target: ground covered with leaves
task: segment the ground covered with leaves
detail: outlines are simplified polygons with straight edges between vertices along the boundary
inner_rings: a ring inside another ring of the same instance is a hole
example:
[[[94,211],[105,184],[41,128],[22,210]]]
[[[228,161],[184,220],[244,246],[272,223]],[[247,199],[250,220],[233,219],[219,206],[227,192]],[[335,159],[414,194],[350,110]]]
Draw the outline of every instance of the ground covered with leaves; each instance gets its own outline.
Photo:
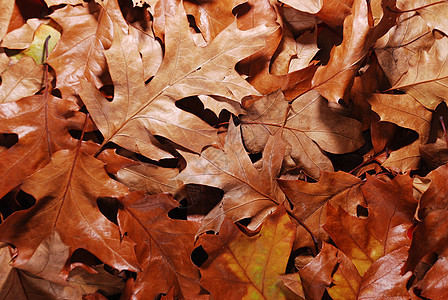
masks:
[[[447,142],[448,110],[444,99],[448,94],[448,2],[427,0],[133,0],[1,0],[0,5],[0,299],[434,299],[448,299],[448,153]]]

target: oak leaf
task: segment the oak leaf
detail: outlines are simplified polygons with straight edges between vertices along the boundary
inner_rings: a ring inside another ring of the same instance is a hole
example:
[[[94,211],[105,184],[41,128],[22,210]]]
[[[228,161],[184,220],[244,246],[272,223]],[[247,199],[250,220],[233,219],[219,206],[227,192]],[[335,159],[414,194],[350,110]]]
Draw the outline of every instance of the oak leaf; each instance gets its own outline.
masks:
[[[413,55],[409,62],[409,66],[408,70],[392,88],[402,90],[410,95],[427,108],[433,110],[440,102],[445,101],[446,95],[448,91],[447,85],[448,79],[448,66],[446,63],[447,57],[446,53],[448,45],[448,38],[444,37],[435,41],[431,48],[427,49],[422,48]],[[424,65],[424,71],[420,70]]]
[[[113,21],[118,24],[124,30],[127,26],[119,10],[117,0],[109,0],[103,2],[103,7],[93,2],[75,6],[68,5],[61,9],[57,10],[49,16],[62,27],[63,33],[59,42],[54,51],[50,54],[47,62],[56,71],[57,82],[56,86],[60,91],[64,97],[71,98],[80,92],[80,79],[84,78],[90,81],[99,88],[104,85],[110,83],[108,77],[104,75],[104,71],[106,64],[102,50],[109,48],[112,42],[113,36]]]
[[[270,135],[279,132],[291,147],[291,157],[306,173],[315,178],[319,177],[321,171],[333,171],[333,167],[330,161],[321,149],[333,153],[345,153],[353,151],[362,146],[361,125],[358,121],[339,115],[328,108],[327,102],[313,90],[295,99],[291,106],[285,100],[282,92],[278,91],[260,99],[248,109],[246,114],[241,116],[243,137],[246,146],[250,152],[255,153],[261,152]]]
[[[342,44],[333,48],[330,54],[330,59],[327,65],[319,67],[314,76],[312,82],[314,89],[329,101],[337,103],[341,100],[348,102],[349,94],[355,77],[370,49],[376,40],[385,33],[394,25],[394,19],[391,12],[385,9],[382,15],[373,23],[372,11],[370,7],[371,4],[363,0],[354,0],[352,8],[352,14],[347,17],[344,21],[344,35]]]
[[[198,270],[191,260],[190,255],[194,248],[194,236],[198,228],[198,224],[192,221],[169,219],[168,212],[179,205],[169,194],[160,194],[148,197],[141,192],[135,192],[120,200],[123,206],[118,212],[118,220],[121,232],[137,242],[135,248],[138,261],[143,271],[138,273],[131,292],[132,298],[140,299],[141,297],[153,299],[162,293],[166,294],[172,289],[175,296],[187,299],[200,299],[201,289],[199,285],[200,274]]]
[[[234,22],[223,31],[207,46],[202,48],[195,46],[189,31],[185,13],[180,5],[175,16],[167,19],[166,50],[163,62],[156,75],[146,87],[144,83],[141,58],[130,36],[123,34],[120,29],[115,28],[113,45],[105,53],[115,88],[114,99],[110,102],[104,98],[91,82],[82,81],[83,88],[80,95],[105,139],[104,143],[112,141],[128,149],[152,158],[160,159],[171,155],[157,148],[150,141],[153,135],[161,135],[182,146],[195,152],[200,152],[204,146],[217,143],[216,130],[195,116],[179,109],[175,106],[174,101],[189,96],[207,94],[222,96],[237,101],[248,95],[258,95],[257,91],[232,68],[239,60],[257,51],[264,43],[264,39],[274,29],[262,26],[246,31],[238,30]],[[194,53],[195,60],[189,57]]]
[[[334,173],[322,172],[318,182],[314,183],[310,183],[300,180],[290,180],[276,179],[279,185],[293,205],[292,213],[301,221],[305,224],[315,237],[322,241],[328,241],[328,235],[321,226],[325,223],[326,219],[327,202],[334,206],[340,205],[348,212],[352,215],[356,216],[357,204],[365,204],[360,190],[361,180],[349,174],[341,172]],[[305,246],[309,247],[313,247],[313,241],[304,228],[300,227],[297,230],[298,238],[294,247],[297,248]]]
[[[419,138],[411,144],[392,152],[388,158],[382,165],[401,172],[406,172],[417,168],[420,161],[420,145],[426,144],[428,140],[431,125],[432,113],[422,105],[409,95],[374,94],[366,100],[371,104],[372,108],[380,117],[382,121],[387,121],[395,124],[399,126],[411,129],[415,131],[419,134]]]
[[[208,235],[202,235],[198,240],[208,255],[208,260],[200,267],[201,275],[201,285],[208,290],[214,299],[241,299],[245,298],[256,299],[291,299],[291,294],[286,287],[282,287],[279,275],[284,273],[288,257],[279,253],[290,253],[295,235],[295,226],[289,218],[284,207],[280,206],[275,212],[266,218],[259,233],[251,237],[247,236],[239,230],[237,226],[228,220],[225,220],[218,236]]]
[[[36,198],[36,204],[27,210],[17,211],[0,224],[0,240],[14,245],[20,250],[16,260],[20,265],[28,260],[42,241],[48,236],[57,232],[63,243],[70,247],[70,254],[78,248],[83,248],[90,252],[106,263],[120,270],[126,269],[136,271],[138,268],[133,249],[133,243],[128,237],[120,238],[118,227],[101,214],[96,203],[97,197],[119,197],[125,195],[129,189],[109,178],[102,162],[82,152],[78,146],[77,151],[69,150],[61,150],[52,155],[50,163],[42,169],[31,176],[22,184],[22,190]]]
[[[86,119],[84,114],[78,112],[79,106],[72,101],[60,99],[46,93],[45,94],[28,97],[15,102],[0,104],[0,132],[10,134],[17,134],[18,142],[8,149],[0,153],[0,196],[3,196],[33,173],[47,164],[52,154],[63,149],[74,149],[77,145],[78,141],[69,135],[69,130],[74,129],[81,130]],[[85,142],[82,149],[92,152],[97,146]]]
[[[447,247],[448,236],[445,229],[448,225],[446,217],[448,216],[446,208],[447,204],[447,195],[448,191],[446,185],[446,181],[448,174],[448,165],[443,165],[427,175],[425,179],[429,179],[431,183],[426,191],[422,195],[420,199],[419,207],[417,216],[420,221],[417,225],[413,233],[412,243],[409,252],[409,256],[405,270],[414,271],[417,265],[422,261],[430,256],[435,252],[438,256],[438,260],[441,260],[438,267],[442,266],[448,252]]]
[[[25,57],[14,64],[7,70],[0,75],[2,80],[0,88],[0,103],[3,103],[15,101],[33,95],[41,89],[44,84],[42,80],[44,76],[45,68],[43,65],[37,65],[31,57]]]
[[[240,127],[236,127],[231,120],[223,149],[219,149],[212,147],[206,149],[199,155],[188,153],[181,153],[187,161],[187,166],[176,178],[187,184],[198,184],[221,188],[224,192],[224,196],[219,204],[208,213],[202,221],[198,234],[209,230],[218,231],[225,217],[232,221],[236,221],[246,218],[252,218],[248,228],[252,230],[258,227],[267,215],[274,210],[277,206],[285,201],[285,197],[274,179],[279,175],[284,154],[285,145],[279,135],[274,136],[269,139],[263,152],[262,167],[258,170],[251,161],[243,145],[240,132]]]
[[[448,22],[444,16],[448,14],[448,4],[443,1],[431,0],[420,1],[398,0],[397,3],[397,8],[401,10],[406,11],[413,10],[425,20],[429,27],[442,31],[444,34],[448,34]]]

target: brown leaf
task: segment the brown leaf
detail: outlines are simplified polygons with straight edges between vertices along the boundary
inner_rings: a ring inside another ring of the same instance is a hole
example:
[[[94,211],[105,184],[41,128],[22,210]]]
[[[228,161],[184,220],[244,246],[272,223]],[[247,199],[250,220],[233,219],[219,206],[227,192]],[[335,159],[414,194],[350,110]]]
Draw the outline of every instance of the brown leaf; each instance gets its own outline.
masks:
[[[9,23],[13,12],[14,6],[14,0],[4,0],[6,1],[1,1],[0,6],[0,11],[2,11],[2,13],[0,16],[0,40],[1,42],[3,38],[7,32]]]
[[[208,46],[200,48],[195,45],[189,32],[187,19],[181,5],[176,15],[167,20],[166,51],[164,59],[158,72],[149,84],[145,87],[142,71],[141,58],[131,37],[122,33],[120,29],[115,28],[113,46],[105,52],[111,75],[115,85],[115,94],[112,102],[107,101],[92,84],[83,80],[81,96],[95,122],[105,138],[104,143],[112,141],[131,150],[149,157],[159,159],[172,156],[170,154],[154,146],[153,135],[161,135],[186,148],[199,153],[205,145],[217,144],[216,130],[195,116],[179,109],[175,106],[174,101],[189,96],[205,94],[219,95],[239,102],[246,95],[255,95],[259,93],[233,69],[233,65],[241,59],[258,50],[264,43],[264,39],[273,29],[262,26],[246,31],[239,31],[234,23],[221,32]],[[193,52],[195,59],[189,58]]]
[[[63,149],[74,149],[77,145],[77,140],[71,137],[69,133],[69,129],[82,129],[86,117],[76,111],[80,108],[74,102],[57,98],[51,95],[46,94],[29,97],[15,102],[4,103],[0,105],[0,132],[4,133],[17,134],[18,138],[18,142],[10,148],[0,153],[0,175],[2,179],[0,182],[0,196],[3,196],[16,186],[23,182],[25,178],[31,175],[37,170],[45,166],[48,162],[52,154]],[[97,146],[88,143],[84,143],[83,148],[88,152],[94,150]]]
[[[328,235],[321,226],[326,222],[326,218],[327,202],[334,206],[341,206],[352,215],[356,216],[357,205],[365,203],[359,187],[363,181],[349,174],[341,172],[334,173],[322,172],[318,182],[314,183],[310,183],[300,180],[288,180],[276,179],[280,187],[294,206],[292,213],[310,229],[314,236],[322,241],[328,241]],[[295,248],[306,246],[312,248],[313,246],[313,241],[301,226],[297,231],[299,239],[296,242]]]
[[[37,65],[31,57],[24,57],[18,62],[12,65],[8,70],[1,74],[2,80],[0,88],[0,103],[12,102],[35,94],[37,92],[43,87],[43,83],[45,67],[42,65]]]
[[[321,171],[333,171],[333,165],[320,148],[331,153],[346,153],[358,149],[364,143],[361,134],[361,125],[358,121],[344,117],[330,110],[325,100],[313,90],[299,97],[289,106],[282,93],[278,91],[260,99],[248,109],[246,115],[241,116],[243,136],[246,147],[253,153],[261,152],[270,135],[280,131],[283,137],[291,147],[291,156],[297,164],[305,170],[311,177],[318,178]]]
[[[435,142],[420,146],[420,154],[427,165],[430,169],[434,169],[439,167],[447,163],[448,163],[448,146],[445,140],[437,139]]]
[[[79,248],[83,248],[90,252],[106,263],[120,270],[138,270],[132,243],[127,237],[121,239],[117,227],[100,213],[96,203],[98,197],[121,197],[127,192],[127,188],[109,178],[104,170],[103,163],[92,157],[85,154],[78,149],[77,151],[63,150],[54,153],[48,165],[28,178],[22,185],[22,190],[36,198],[36,204],[29,209],[16,212],[0,224],[0,240],[13,244],[20,250],[16,262],[21,264],[27,261],[41,242],[48,236],[58,232],[63,243],[70,247],[70,253]]]
[[[176,297],[188,299],[200,299],[201,289],[199,285],[200,274],[198,270],[190,259],[190,255],[194,248],[194,236],[198,228],[197,223],[190,221],[169,219],[168,212],[179,205],[170,195],[160,194],[152,196],[147,196],[142,193],[135,192],[122,199],[123,208],[119,210],[118,218],[121,232],[137,242],[135,247],[136,253],[142,272],[137,273],[137,279],[132,290],[132,297],[154,299],[161,293],[167,294],[172,288]]]
[[[431,184],[421,197],[418,212],[418,217],[421,222],[416,227],[413,233],[412,243],[409,252],[409,256],[405,270],[409,270],[413,271],[419,262],[433,253],[437,253],[439,256],[444,254],[447,248],[448,235],[445,229],[448,225],[447,220],[448,213],[446,208],[447,206],[447,195],[448,191],[446,183],[448,176],[448,164],[438,168],[427,175],[425,178],[431,180]]]
[[[200,268],[202,277],[201,283],[210,293],[214,299],[242,299],[246,297],[254,299],[291,299],[291,293],[285,287],[281,287],[281,281],[278,276],[283,273],[286,267],[288,255],[291,251],[295,233],[295,226],[288,217],[284,207],[280,206],[274,213],[267,217],[261,228],[260,232],[255,236],[249,237],[242,233],[232,222],[225,220],[219,235],[203,235],[198,239],[208,255],[208,259]],[[278,255],[282,253],[287,255]]]
[[[359,290],[358,299],[383,299],[387,298],[402,299],[411,299],[406,287],[407,282],[412,274],[409,272],[404,275],[401,275],[401,270],[405,263],[408,249],[408,247],[402,247],[377,260],[369,269],[364,276],[360,285]]]
[[[116,179],[127,186],[132,191],[145,191],[149,194],[152,195],[160,193],[170,193],[174,195],[178,194],[182,184],[182,181],[172,179],[179,174],[179,169],[165,168],[147,163],[139,163],[141,164],[126,167],[118,171]]]
[[[68,5],[61,9],[56,10],[50,17],[62,27],[63,33],[57,46],[50,55],[48,61],[49,65],[56,71],[57,79],[57,87],[65,97],[72,97],[80,92],[80,79],[84,78],[90,81],[98,88],[109,83],[110,79],[103,74],[106,66],[106,62],[102,51],[110,47],[113,39],[113,21],[118,24],[123,30],[127,28],[119,10],[117,0],[109,0],[104,3],[104,7],[92,2],[81,5],[74,6]]]
[[[408,70],[392,88],[405,91],[424,106],[429,109],[433,110],[440,102],[444,101],[448,90],[446,86],[448,79],[448,65],[445,63],[447,58],[446,51],[448,47],[448,38],[444,37],[435,41],[431,48],[427,49],[422,48],[413,55],[409,62],[409,66]],[[423,66],[424,71],[421,70]]]
[[[181,153],[187,159],[187,166],[176,178],[187,184],[201,184],[220,188],[225,192],[222,200],[202,221],[198,234],[209,230],[218,231],[225,217],[234,222],[246,218],[252,218],[248,228],[252,230],[258,227],[268,214],[272,212],[278,205],[284,202],[285,196],[279,188],[275,180],[279,174],[284,153],[285,145],[279,136],[271,137],[267,142],[263,155],[262,168],[258,169],[253,165],[243,146],[239,127],[234,126],[231,120],[223,150],[211,147],[203,151],[200,156],[188,153]]]
[[[329,287],[332,282],[332,273],[335,268],[337,263],[337,259],[336,259],[338,251],[335,247],[327,243],[323,243],[323,246],[321,251],[311,262],[298,271],[302,280],[304,292],[306,299],[321,299],[324,293],[326,288]]]
[[[341,99],[347,102],[352,85],[355,77],[370,49],[378,37],[382,35],[390,29],[394,24],[394,19],[390,11],[386,10],[380,20],[376,20],[373,25],[372,12],[369,8],[370,4],[363,0],[355,0],[352,9],[352,14],[347,17],[344,21],[344,36],[342,44],[332,49],[330,55],[330,59],[327,65],[319,67],[315,74],[312,82],[314,89],[329,101],[337,103]]]
[[[439,30],[445,33],[443,34],[448,34],[448,22],[444,16],[448,14],[448,4],[443,1],[432,0],[428,0],[416,2],[407,0],[397,0],[397,7],[401,10],[415,10],[417,14],[421,16],[426,22],[430,28]]]
[[[433,44],[435,39],[431,29],[427,25],[423,18],[418,14],[413,12],[400,14],[397,20],[397,24],[393,27],[383,36],[376,41],[374,48],[380,64],[391,84],[395,85],[400,78],[410,69],[409,61],[416,52]]]

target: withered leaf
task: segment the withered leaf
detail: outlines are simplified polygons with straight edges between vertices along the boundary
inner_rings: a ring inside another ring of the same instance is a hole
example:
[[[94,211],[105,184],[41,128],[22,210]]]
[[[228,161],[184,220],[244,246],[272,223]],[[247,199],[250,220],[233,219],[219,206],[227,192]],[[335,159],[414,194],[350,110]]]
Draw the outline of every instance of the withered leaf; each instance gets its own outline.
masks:
[[[248,227],[253,230],[258,227],[267,215],[274,210],[277,206],[285,201],[285,197],[275,180],[280,171],[285,149],[285,145],[279,135],[273,136],[268,140],[263,153],[262,168],[258,170],[252,163],[243,146],[241,138],[240,127],[234,126],[231,120],[223,150],[212,147],[206,149],[199,155],[187,153],[181,153],[187,161],[187,166],[176,178],[187,184],[201,184],[221,188],[224,192],[224,196],[220,203],[207,214],[202,221],[198,234],[209,230],[218,231],[225,217],[232,221],[236,221],[246,218],[252,218]]]
[[[17,134],[18,138],[18,142],[8,149],[0,153],[0,196],[3,196],[16,186],[23,182],[25,178],[31,175],[37,170],[45,166],[49,161],[51,155],[57,151],[64,149],[74,149],[77,144],[77,140],[71,137],[69,133],[69,129],[81,130],[86,119],[84,114],[77,112],[79,108],[74,102],[67,100],[60,99],[48,94],[32,96],[15,102],[4,103],[0,105],[0,133]],[[92,152],[97,146],[85,142],[82,149]]]
[[[222,96],[239,102],[245,95],[258,95],[257,91],[232,68],[238,61],[261,48],[264,43],[264,38],[276,29],[261,26],[243,32],[236,28],[236,23],[232,23],[207,46],[202,48],[195,46],[189,31],[185,13],[180,4],[176,15],[167,19],[166,50],[163,62],[156,75],[146,87],[144,83],[141,58],[131,37],[122,33],[118,28],[114,28],[114,41],[112,47],[105,52],[115,89],[114,99],[109,103],[92,84],[82,80],[83,87],[81,96],[95,122],[105,138],[105,142],[112,141],[128,149],[156,159],[171,157],[168,153],[157,148],[150,142],[154,135],[161,135],[186,148],[199,153],[204,146],[217,143],[216,130],[195,116],[179,109],[175,106],[174,101],[188,96],[207,94]]]
[[[300,180],[290,180],[276,179],[280,187],[294,206],[292,213],[310,229],[314,236],[322,241],[328,241],[328,235],[321,226],[325,223],[327,202],[334,206],[341,206],[352,215],[356,216],[357,204],[365,204],[360,190],[361,180],[349,174],[341,172],[334,173],[322,172],[318,182],[314,183],[310,183]],[[307,232],[300,226],[297,231],[299,237],[294,246],[298,248],[304,246],[313,247],[313,241]]]
[[[430,49],[420,48],[412,57],[409,61],[409,67],[407,72],[401,77],[399,81],[394,84],[393,88],[405,91],[428,109],[435,109],[440,102],[445,101],[446,95],[448,91],[447,87],[448,77],[448,65],[445,63],[447,58],[446,52],[448,45],[448,38],[444,37],[436,40]]]
[[[160,194],[148,197],[141,192],[135,192],[122,199],[123,208],[119,210],[118,217],[120,230],[137,243],[135,248],[138,261],[142,269],[137,275],[137,279],[132,289],[132,297],[154,299],[161,293],[167,294],[172,289],[175,296],[187,299],[200,299],[201,289],[199,285],[200,274],[198,270],[191,260],[190,255],[194,248],[194,236],[198,228],[198,224],[192,221],[169,219],[168,212],[179,205],[169,194]]]
[[[279,253],[290,253],[295,235],[295,226],[289,218],[284,207],[280,206],[272,215],[268,216],[263,224],[259,233],[255,236],[249,237],[240,231],[232,222],[225,220],[218,236],[208,235],[202,235],[198,240],[208,255],[208,259],[200,268],[202,277],[201,284],[209,291],[214,299],[241,299],[245,298],[256,299],[291,299],[291,294],[286,287],[281,288],[279,275],[284,273],[287,262],[287,257]]]
[[[63,243],[70,247],[70,254],[78,248],[83,248],[90,252],[109,265],[121,270],[125,269],[136,271],[138,268],[133,248],[133,243],[128,237],[120,238],[118,227],[101,214],[96,203],[97,197],[119,197],[126,194],[127,188],[107,176],[102,162],[84,153],[78,147],[76,151],[68,150],[61,150],[52,155],[50,163],[27,179],[22,186],[22,190],[30,194],[36,198],[36,204],[29,209],[16,212],[0,224],[0,240],[13,244],[20,250],[16,260],[19,264],[27,261],[42,241],[48,236],[57,232]]]
[[[333,167],[330,161],[321,149],[333,153],[345,153],[353,151],[362,146],[361,125],[358,121],[340,115],[330,110],[325,100],[315,91],[311,91],[295,99],[290,107],[280,90],[260,99],[248,109],[246,115],[241,116],[243,137],[246,147],[253,153],[261,152],[270,135],[279,132],[291,147],[291,156],[297,164],[305,170],[311,177],[318,178],[321,171],[333,171]]]
[[[0,103],[3,103],[15,101],[33,95],[40,90],[43,86],[45,67],[42,65],[37,65],[31,57],[23,57],[21,60],[14,64],[7,70],[1,74],[0,99]]]

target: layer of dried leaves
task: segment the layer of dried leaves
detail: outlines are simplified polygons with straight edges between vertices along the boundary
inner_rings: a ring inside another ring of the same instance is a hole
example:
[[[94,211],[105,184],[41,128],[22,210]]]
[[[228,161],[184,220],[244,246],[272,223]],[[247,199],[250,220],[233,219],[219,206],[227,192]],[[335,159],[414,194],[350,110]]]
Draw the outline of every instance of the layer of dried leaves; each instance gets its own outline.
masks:
[[[448,152],[447,143],[448,109],[445,102],[448,91],[448,1],[377,0],[119,0],[1,0],[0,5],[0,299],[426,299],[448,299]]]

